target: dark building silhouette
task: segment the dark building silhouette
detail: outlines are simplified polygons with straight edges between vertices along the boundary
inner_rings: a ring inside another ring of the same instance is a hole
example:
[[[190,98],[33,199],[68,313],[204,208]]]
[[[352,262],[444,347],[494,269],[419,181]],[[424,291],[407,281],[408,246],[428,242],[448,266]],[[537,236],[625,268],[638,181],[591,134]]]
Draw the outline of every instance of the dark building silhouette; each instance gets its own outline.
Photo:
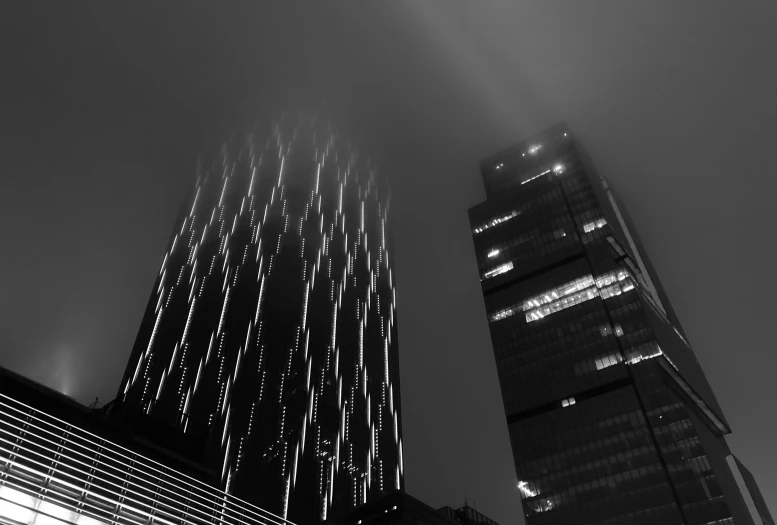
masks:
[[[128,428],[119,426],[108,416],[111,406],[100,412],[89,409],[61,394],[0,367],[0,523],[7,525],[293,525],[281,518],[212,487],[213,474],[176,453],[162,448],[137,436]]]
[[[450,507],[444,507],[438,510],[403,492],[397,491],[351,511],[330,518],[325,525],[455,525],[459,524],[472,525],[499,525],[467,505],[455,510]]]
[[[440,509],[437,511],[439,512],[453,521],[467,525],[498,525],[496,522],[479,512],[474,508],[465,503],[465,505],[457,509],[447,506]]]
[[[731,454],[723,437],[731,431],[627,214],[606,180],[598,174],[570,130],[562,123],[481,163],[488,200],[469,210],[476,254],[525,516],[528,524],[652,524],[721,525],[772,522],[751,476],[737,478],[730,465],[739,463]]]
[[[218,484],[227,492],[298,523],[313,523],[403,487],[403,476],[395,294],[389,226],[389,191],[368,160],[326,125],[286,117],[266,136],[253,135],[228,141],[218,153],[204,157],[198,169],[196,185],[174,231],[158,275],[118,395],[120,417],[138,427],[168,427],[168,433],[190,444],[187,457],[217,472]]]

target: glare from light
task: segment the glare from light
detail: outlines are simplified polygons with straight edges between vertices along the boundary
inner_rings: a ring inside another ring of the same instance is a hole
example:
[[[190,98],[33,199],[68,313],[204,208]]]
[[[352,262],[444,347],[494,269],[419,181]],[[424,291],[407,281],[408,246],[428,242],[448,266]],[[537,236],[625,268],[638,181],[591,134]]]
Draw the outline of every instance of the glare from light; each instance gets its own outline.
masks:
[[[32,522],[36,515],[35,511],[31,510],[37,502],[36,498],[27,495],[8,486],[1,486],[0,492],[0,516],[21,523],[28,524]]]
[[[43,501],[38,508],[39,512],[35,520],[35,525],[61,525],[62,521],[69,522],[74,522],[77,515],[73,512],[59,505],[47,501]]]
[[[513,262],[507,262],[489,271],[484,274],[484,278],[490,278],[507,272],[513,269]]]
[[[539,493],[531,489],[526,481],[519,481],[517,486],[523,496],[527,498],[537,496]]]
[[[557,174],[561,174],[564,170],[564,167],[561,163],[557,164],[553,167],[553,171]]]
[[[589,222],[583,225],[584,233],[588,233],[600,228],[604,227],[607,223],[606,219],[601,218],[596,220]]]

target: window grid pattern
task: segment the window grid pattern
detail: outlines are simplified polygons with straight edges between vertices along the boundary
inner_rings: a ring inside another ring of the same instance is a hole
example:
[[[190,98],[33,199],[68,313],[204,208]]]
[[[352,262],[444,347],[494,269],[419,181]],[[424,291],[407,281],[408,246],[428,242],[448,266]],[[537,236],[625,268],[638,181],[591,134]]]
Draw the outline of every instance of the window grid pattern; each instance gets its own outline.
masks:
[[[548,140],[533,161],[516,149],[513,161],[500,157],[501,173],[483,171],[490,196],[529,177],[551,160],[564,164],[563,173],[531,181],[506,209],[522,209],[524,213],[507,224],[473,236],[480,275],[509,260],[514,265],[508,276],[484,283],[489,324],[508,424],[527,524],[610,524],[731,525],[734,519],[723,508],[717,485],[691,419],[687,419],[686,398],[643,405],[645,386],[638,378],[647,370],[661,371],[664,355],[648,318],[640,284],[645,279],[612,237],[609,201],[600,202],[592,185],[595,178],[560,136]],[[661,376],[656,396],[673,395],[671,378]],[[666,419],[669,410],[675,415],[672,424],[655,423]],[[502,213],[492,208],[493,217]]]
[[[606,304],[611,319],[621,327],[623,335],[620,339],[624,344],[626,362],[633,365],[632,370],[635,376],[637,389],[643,401],[648,422],[651,428],[689,525],[702,525],[720,520],[731,519],[731,513],[722,498],[722,493],[699,440],[698,433],[690,418],[688,410],[668,384],[669,378],[661,372],[659,365],[646,357],[662,355],[643,309],[651,306],[644,301],[644,294],[631,294],[618,297]]]
[[[51,416],[0,393],[0,521],[10,520],[27,525],[231,525],[291,525],[288,521],[109,441]]]
[[[667,387],[666,378],[656,363],[649,361],[644,361],[636,365],[637,381],[647,412],[648,421],[652,428],[689,525],[702,525],[720,520],[731,519],[731,512],[723,497],[723,492],[712,469],[695,427],[690,418],[688,409],[672,389]]]
[[[608,299],[634,289],[634,284],[628,272],[624,270],[617,270],[596,278],[591,275],[587,275],[553,288],[519,303],[508,307],[502,308],[490,314],[489,319],[492,322],[500,321],[521,312],[525,312],[525,318],[526,322],[536,321],[556,312],[564,310],[586,301],[600,297]]]
[[[602,337],[597,326],[608,321],[601,301],[590,301],[556,314],[559,318],[542,330],[540,322],[524,324],[521,329],[508,329],[500,332],[498,341],[494,343],[497,359],[497,368],[503,389],[503,400],[508,414],[517,413],[539,404],[548,399],[560,399],[581,391],[590,389],[625,376],[625,371],[615,366],[597,369],[595,362],[620,354],[615,336]]]
[[[575,245],[579,243],[579,237],[562,197],[560,189],[550,185],[550,189],[520,206],[520,217],[499,229],[476,237],[476,252],[478,256],[478,266],[482,276],[494,268],[507,261],[511,261],[519,272],[532,265],[532,261],[539,256],[547,255]],[[498,255],[489,257],[497,249]]]
[[[670,518],[666,523],[682,523],[676,505],[672,505],[672,492],[633,389],[629,387],[602,396],[597,402],[579,401],[572,405],[510,426],[513,442],[523,443],[519,451],[515,450],[516,470],[521,481],[520,490],[528,523],[593,523],[608,518],[642,511],[647,500],[649,507],[668,507],[660,513]]]

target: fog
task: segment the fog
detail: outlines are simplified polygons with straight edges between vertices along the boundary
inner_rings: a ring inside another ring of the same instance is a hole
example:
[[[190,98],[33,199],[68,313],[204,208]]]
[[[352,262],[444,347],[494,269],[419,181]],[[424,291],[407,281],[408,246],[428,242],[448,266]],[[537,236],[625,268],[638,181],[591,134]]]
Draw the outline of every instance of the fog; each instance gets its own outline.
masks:
[[[622,195],[733,429],[729,444],[755,476],[773,512],[777,509],[777,435],[774,337],[771,332],[777,294],[774,195],[776,187],[772,153],[777,136],[777,6],[772,2],[490,2],[393,0],[389,2],[176,2],[129,4],[42,2],[9,2],[0,18],[0,237],[5,245],[0,260],[0,363],[86,402],[114,396],[182,198],[190,186],[198,152],[246,126],[267,126],[279,111],[320,107],[339,121],[392,181],[407,491],[433,506],[470,504],[503,525],[522,522],[519,498],[466,212],[485,198],[477,161],[558,121],[566,120]]]

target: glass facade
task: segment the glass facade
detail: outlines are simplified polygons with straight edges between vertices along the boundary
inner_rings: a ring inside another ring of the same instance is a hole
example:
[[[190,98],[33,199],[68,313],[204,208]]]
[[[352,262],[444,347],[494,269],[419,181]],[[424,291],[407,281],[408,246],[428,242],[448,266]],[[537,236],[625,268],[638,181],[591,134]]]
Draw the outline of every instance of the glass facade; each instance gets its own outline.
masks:
[[[403,486],[402,441],[398,371],[395,282],[389,233],[389,191],[373,166],[346,140],[318,122],[285,118],[266,136],[251,135],[230,141],[200,162],[195,188],[178,222],[163,261],[118,394],[124,416],[143,426],[145,420],[163,421],[197,444],[191,457],[216,472],[222,489],[298,523],[314,523]]]
[[[127,433],[114,428],[98,415],[57,393],[0,369],[0,523],[7,525],[294,525],[280,517],[232,496],[177,468],[190,469],[175,455],[145,446]]]
[[[730,430],[628,217],[605,179],[599,176],[569,128],[561,123],[534,138],[482,162],[488,200],[470,210],[470,220],[487,313],[524,511],[528,524],[679,524],[692,525],[752,523],[725,459],[729,454],[724,437]]]

